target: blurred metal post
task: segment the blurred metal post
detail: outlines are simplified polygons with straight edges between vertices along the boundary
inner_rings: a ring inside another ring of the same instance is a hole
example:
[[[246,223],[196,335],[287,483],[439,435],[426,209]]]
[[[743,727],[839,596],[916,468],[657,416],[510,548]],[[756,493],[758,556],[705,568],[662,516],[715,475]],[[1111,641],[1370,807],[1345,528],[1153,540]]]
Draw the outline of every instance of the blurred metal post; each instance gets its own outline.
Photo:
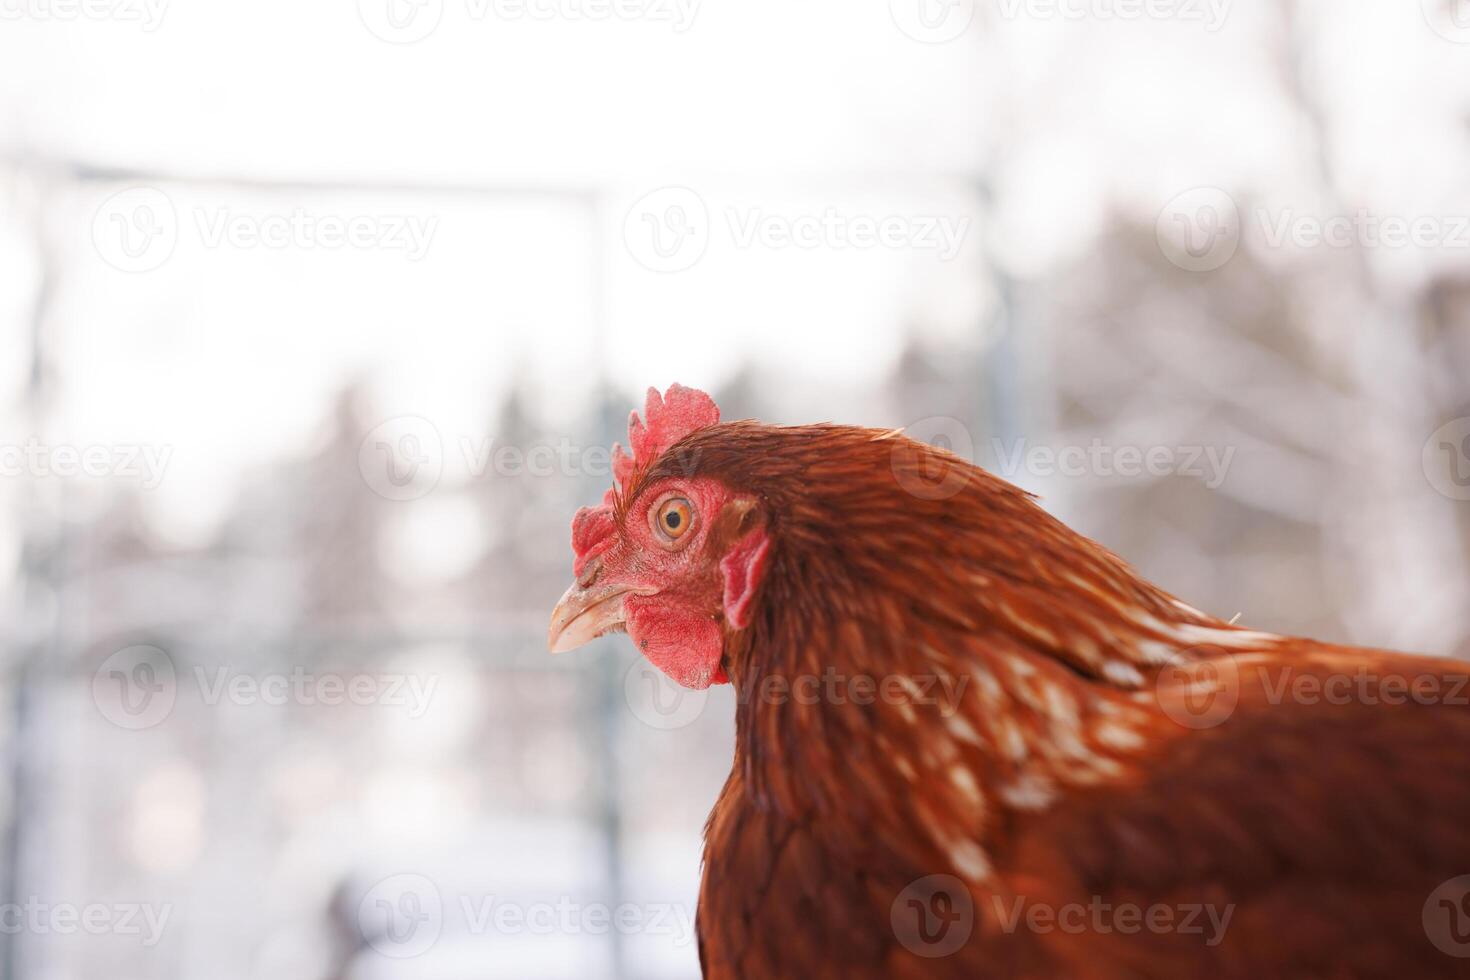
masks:
[[[35,723],[35,685],[42,682],[42,664],[56,637],[54,608],[58,523],[47,511],[35,480],[23,480],[17,507],[23,534],[19,583],[21,620],[14,655],[4,666],[14,682],[6,777],[9,787],[9,803],[4,830],[4,880],[0,895],[7,908],[20,904],[27,811],[34,799],[34,765],[39,753],[39,728]],[[45,175],[22,167],[16,174],[19,191],[29,208],[39,270],[37,292],[32,306],[29,360],[23,416],[33,429],[39,428],[45,408],[46,370],[44,330],[57,273],[56,253],[48,237]],[[3,930],[0,976],[8,980],[18,977],[22,931]]]
[[[984,384],[990,418],[988,426],[981,426],[977,431],[988,429],[989,436],[1006,445],[1014,445],[1021,435],[1023,413],[1020,356],[1016,342],[1020,320],[1017,312],[1014,282],[997,260],[990,222],[994,212],[994,192],[989,178],[983,175],[974,179],[973,188],[982,206],[982,257],[985,264],[984,274],[990,279],[996,296],[994,342],[982,350],[979,372]],[[984,454],[977,445],[975,462],[981,462]]]

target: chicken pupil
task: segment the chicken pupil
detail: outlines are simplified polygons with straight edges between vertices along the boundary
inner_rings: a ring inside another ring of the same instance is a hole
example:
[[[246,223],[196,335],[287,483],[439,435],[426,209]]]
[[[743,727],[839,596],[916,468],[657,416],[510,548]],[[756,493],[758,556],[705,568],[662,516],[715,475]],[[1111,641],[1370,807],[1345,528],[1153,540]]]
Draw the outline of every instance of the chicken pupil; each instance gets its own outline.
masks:
[[[681,519],[681,515],[676,511],[671,511],[666,514],[666,523],[671,530],[678,529]]]

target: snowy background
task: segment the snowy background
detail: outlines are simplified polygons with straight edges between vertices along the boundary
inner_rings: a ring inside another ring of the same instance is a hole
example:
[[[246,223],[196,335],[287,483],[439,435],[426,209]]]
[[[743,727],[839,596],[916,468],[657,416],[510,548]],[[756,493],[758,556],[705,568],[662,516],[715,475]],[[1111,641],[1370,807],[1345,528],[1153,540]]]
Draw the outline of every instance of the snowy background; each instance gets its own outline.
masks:
[[[554,660],[543,652],[547,614],[571,576],[567,521],[609,484],[606,452],[645,387],[678,381],[714,392],[727,417],[907,426],[1040,493],[1048,507],[1196,606],[1255,626],[1340,641],[1470,657],[1470,2],[1193,0],[256,0],[0,0],[0,749],[0,978],[678,978],[698,975],[692,925],[703,820],[729,768],[732,699],[668,689],[617,636]]]

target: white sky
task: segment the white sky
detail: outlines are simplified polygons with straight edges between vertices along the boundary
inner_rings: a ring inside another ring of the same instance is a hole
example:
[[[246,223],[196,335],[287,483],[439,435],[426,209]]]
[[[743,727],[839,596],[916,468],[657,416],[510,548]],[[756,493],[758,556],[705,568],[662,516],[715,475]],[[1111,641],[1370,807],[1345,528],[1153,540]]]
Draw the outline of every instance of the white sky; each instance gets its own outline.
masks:
[[[712,386],[750,357],[815,382],[859,383],[882,376],[910,328],[947,340],[979,336],[990,298],[982,254],[988,237],[1006,269],[1021,277],[1043,277],[1083,250],[1112,211],[1150,222],[1172,195],[1200,184],[1227,187],[1241,204],[1322,208],[1306,125],[1283,94],[1278,4],[1225,4],[1218,31],[1184,17],[1150,22],[1049,17],[1045,3],[983,0],[968,31],[946,44],[917,43],[899,28],[909,1],[705,0],[682,32],[666,21],[477,17],[473,0],[444,0],[438,29],[413,45],[385,44],[366,27],[390,0],[314,4],[277,0],[232,5],[174,0],[151,32],[135,22],[62,19],[55,0],[2,0],[0,37],[0,159],[134,167],[166,174],[545,189],[565,196],[286,192],[252,193],[157,181],[176,213],[178,245],[161,267],[138,273],[113,269],[92,242],[99,206],[127,184],[54,182],[42,204],[66,270],[50,314],[62,372],[52,440],[168,443],[175,454],[156,509],[201,530],[222,510],[243,469],[307,447],[334,390],[350,377],[372,378],[384,416],[420,413],[448,432],[481,432],[507,378],[529,376],[551,425],[571,421],[600,366],[629,393],[672,380]],[[1470,48],[1436,35],[1418,4],[1307,3],[1307,85],[1322,88],[1344,206],[1397,214],[1469,212],[1463,67]],[[316,217],[412,216],[435,225],[422,258],[381,248],[210,247],[207,229],[222,216],[256,223],[300,209]],[[850,218],[968,221],[949,258],[926,249],[741,245],[742,222],[766,217],[783,226],[829,213]],[[624,236],[629,209],[649,190],[691,187],[708,214],[707,243],[698,261],[675,272],[650,271]],[[0,248],[17,274],[0,281],[0,315],[12,331],[30,300],[26,227],[16,233],[13,198]],[[1412,278],[1443,257],[1404,252],[1375,256],[1384,269]],[[994,184],[996,212],[983,211],[972,179],[985,172]],[[1086,0],[1087,9],[1106,14],[1110,0]]]

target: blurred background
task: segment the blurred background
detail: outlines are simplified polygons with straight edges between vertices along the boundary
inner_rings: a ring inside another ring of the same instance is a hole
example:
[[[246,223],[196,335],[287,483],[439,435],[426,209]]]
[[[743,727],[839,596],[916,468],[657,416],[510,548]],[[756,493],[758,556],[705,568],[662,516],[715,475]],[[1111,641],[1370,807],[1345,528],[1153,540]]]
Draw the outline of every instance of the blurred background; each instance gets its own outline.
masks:
[[[1046,507],[1197,607],[1262,629],[1470,657],[1470,2],[1139,0],[256,0],[0,0],[0,812],[0,978],[688,978],[699,974],[693,924],[703,821],[729,769],[731,693],[675,691],[615,636],[558,659],[544,654],[547,613],[570,579],[569,518],[610,484],[607,452],[647,387],[677,381],[712,391],[727,417],[905,426],[1040,494]]]

